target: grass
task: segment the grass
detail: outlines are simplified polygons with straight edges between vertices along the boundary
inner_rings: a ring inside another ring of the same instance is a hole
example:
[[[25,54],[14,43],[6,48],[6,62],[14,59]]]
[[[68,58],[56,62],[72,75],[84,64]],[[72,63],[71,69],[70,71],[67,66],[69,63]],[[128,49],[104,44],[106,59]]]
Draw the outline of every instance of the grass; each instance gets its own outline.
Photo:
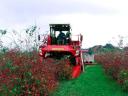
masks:
[[[84,74],[83,72],[80,77],[76,79],[68,81],[64,81],[60,83],[60,85],[56,91],[51,95],[54,96],[128,96],[128,93],[124,93],[121,88],[119,84],[115,83],[117,82],[113,80],[113,79],[109,77],[105,74],[103,69],[101,65],[94,65],[90,66],[86,66]]]

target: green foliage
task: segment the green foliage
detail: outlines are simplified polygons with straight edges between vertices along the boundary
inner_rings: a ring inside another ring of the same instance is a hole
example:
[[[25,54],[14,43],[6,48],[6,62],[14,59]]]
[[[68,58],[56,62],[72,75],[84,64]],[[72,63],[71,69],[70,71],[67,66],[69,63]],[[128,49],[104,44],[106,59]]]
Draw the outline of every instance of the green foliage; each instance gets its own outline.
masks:
[[[88,54],[92,55],[93,53],[94,55],[94,52],[92,48],[90,48]]]
[[[107,43],[109,44],[107,44],[104,46],[102,47],[104,48],[111,49],[115,49],[115,47],[111,44]]]
[[[35,24],[34,26],[30,26],[32,27],[26,29],[26,33],[30,35],[28,36],[33,36],[33,33],[36,31],[37,27]]]
[[[61,69],[57,74],[57,77],[59,81],[67,80],[71,79],[71,70],[73,69],[64,67],[62,68]]]
[[[9,49],[5,47],[0,50],[2,53],[6,53]]]
[[[119,78],[124,80],[127,79],[128,79],[128,70],[121,70],[119,74]]]
[[[10,60],[7,61],[5,66],[7,67],[5,68],[11,68],[12,67],[12,63],[14,63]]]
[[[10,94],[8,87],[4,84],[2,86],[2,90],[1,91],[3,92],[0,92],[0,95],[4,96],[5,95]]]
[[[100,53],[104,53],[111,52],[118,51],[122,50],[117,47],[113,46],[114,45],[107,43],[109,44],[103,45],[105,46],[99,45],[94,46],[90,48],[89,49],[89,54]]]
[[[124,80],[122,87],[122,89],[126,92],[128,92],[128,79],[126,80]]]
[[[7,32],[7,30],[2,30],[1,28],[0,33],[1,35],[5,35]]]
[[[10,69],[11,72],[14,73],[20,68],[17,66],[11,66]]]
[[[128,70],[121,70],[119,75],[119,79],[122,80],[122,89],[126,92],[128,92]]]
[[[108,70],[108,74],[111,76],[114,76],[112,75],[116,72],[115,68],[111,67],[112,68],[106,69]]]
[[[10,60],[8,60],[5,65],[4,65],[0,67],[0,71],[7,69],[12,69],[13,65],[12,67],[12,61]]]
[[[11,91],[11,94],[16,95],[20,95],[22,90],[22,87],[19,85],[14,85],[14,86]]]

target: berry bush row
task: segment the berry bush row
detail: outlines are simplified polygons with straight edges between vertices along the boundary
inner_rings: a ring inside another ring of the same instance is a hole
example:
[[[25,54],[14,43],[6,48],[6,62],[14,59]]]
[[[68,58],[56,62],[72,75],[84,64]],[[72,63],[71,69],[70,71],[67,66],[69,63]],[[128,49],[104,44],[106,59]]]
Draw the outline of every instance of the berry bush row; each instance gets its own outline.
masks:
[[[38,52],[35,51],[31,52],[20,52],[16,50],[11,50],[5,53],[0,56],[0,96],[16,96],[14,95],[22,96],[26,96],[30,95],[35,96],[47,96],[54,91],[59,83],[59,80],[65,79],[69,79],[70,71],[71,71],[69,66],[68,69],[65,63],[67,62],[64,60],[59,61],[51,59],[47,59],[41,63],[39,59]]]
[[[115,52],[111,52],[99,54],[96,55],[95,58],[98,63],[102,64],[104,69],[105,69],[105,72],[111,76],[116,80],[117,80],[117,82],[121,84],[123,89],[123,90],[128,92],[128,51],[113,51]]]

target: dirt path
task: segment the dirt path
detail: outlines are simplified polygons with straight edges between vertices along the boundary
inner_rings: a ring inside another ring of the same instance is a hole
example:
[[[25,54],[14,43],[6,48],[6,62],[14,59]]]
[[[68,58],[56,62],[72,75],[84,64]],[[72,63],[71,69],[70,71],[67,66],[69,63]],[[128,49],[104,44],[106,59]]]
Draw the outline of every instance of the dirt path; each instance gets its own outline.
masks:
[[[83,73],[82,73],[80,77],[76,79],[68,81],[61,82],[61,83],[58,89],[57,90],[54,94],[54,95],[52,93],[52,96],[124,96],[128,96],[128,94],[123,92],[118,84],[112,79],[105,74],[102,67],[99,65],[94,65],[90,66],[86,66],[85,70],[87,70]]]

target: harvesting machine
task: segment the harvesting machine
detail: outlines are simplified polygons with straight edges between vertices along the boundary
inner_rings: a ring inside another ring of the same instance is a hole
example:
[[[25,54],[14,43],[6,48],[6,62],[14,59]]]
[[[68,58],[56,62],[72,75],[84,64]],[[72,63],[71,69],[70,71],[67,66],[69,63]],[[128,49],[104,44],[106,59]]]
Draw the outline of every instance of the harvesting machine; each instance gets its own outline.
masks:
[[[61,60],[63,58],[69,59],[70,61],[70,65],[73,66],[71,71],[73,72],[71,74],[72,78],[77,78],[84,69],[83,57],[81,48],[83,36],[81,34],[73,36],[71,33],[71,28],[70,24],[49,24],[50,28],[50,33],[44,36],[45,38],[43,40],[43,44],[41,44],[40,48],[39,46],[39,51],[40,59],[43,60],[49,57],[55,59]],[[39,35],[39,40],[41,39]]]

